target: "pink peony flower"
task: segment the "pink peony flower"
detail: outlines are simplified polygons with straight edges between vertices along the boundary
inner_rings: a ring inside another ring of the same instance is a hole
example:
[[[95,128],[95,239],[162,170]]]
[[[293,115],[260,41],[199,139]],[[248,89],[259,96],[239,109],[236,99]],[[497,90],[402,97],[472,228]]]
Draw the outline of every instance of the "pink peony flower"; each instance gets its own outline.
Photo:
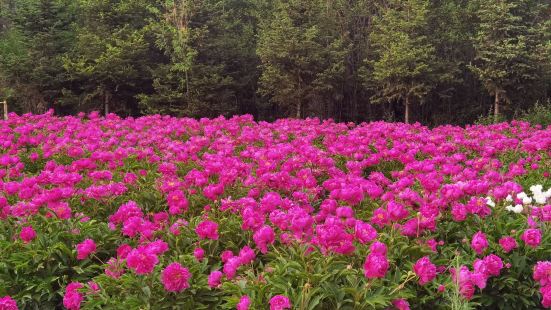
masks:
[[[78,292],[78,289],[80,289],[84,286],[80,283],[76,282],[71,282],[71,283],[67,285],[63,299],[63,305],[69,310],[79,310],[83,298],[82,294]]]
[[[516,241],[513,237],[507,236],[500,238],[499,243],[505,253],[508,253],[518,247],[518,245]]]
[[[355,224],[354,231],[354,235],[357,240],[361,243],[364,244],[373,240],[378,237],[377,236],[377,231],[370,224],[357,220]]]
[[[540,288],[540,292],[542,295],[542,305],[546,308],[551,308],[551,285],[547,285]]]
[[[377,241],[372,244],[371,243],[370,249],[371,253],[386,256],[387,252],[387,248],[385,244],[381,242]]]
[[[77,258],[78,260],[82,260],[86,259],[89,255],[96,252],[96,246],[95,242],[91,239],[86,239],[81,243],[76,246],[77,254]]]
[[[37,235],[32,226],[25,226],[27,227],[23,227],[20,233],[20,237],[21,239],[24,243],[28,243],[34,239],[35,239]]]
[[[489,276],[499,276],[500,274],[501,269],[504,267],[502,259],[498,256],[493,254],[490,254],[483,259],[483,261],[485,265],[485,273]]]
[[[389,263],[385,255],[374,253],[370,253],[366,258],[364,265],[364,273],[365,277],[370,278],[383,278],[386,274],[389,267]]]
[[[537,280],[541,286],[551,286],[551,261],[538,261],[534,267],[533,272],[533,278],[536,282]]]
[[[218,286],[219,285],[220,285],[223,274],[221,271],[216,270],[216,271],[211,272],[208,277],[208,283],[209,287],[213,288]]]
[[[180,214],[188,209],[189,205],[188,201],[184,195],[181,190],[175,190],[168,194],[167,201],[169,208],[169,213],[172,215]]]
[[[169,248],[167,243],[162,240],[155,240],[155,241],[148,243],[145,247],[146,251],[156,255],[160,255],[166,252]]]
[[[105,274],[110,277],[116,279],[117,279],[124,274],[124,270],[123,265],[121,260],[114,258],[110,258],[107,263],[107,267],[105,269]]]
[[[395,308],[399,310],[410,310],[410,306],[408,302],[404,299],[397,299],[392,302],[392,303]]]
[[[522,239],[526,244],[527,245],[533,248],[536,248],[541,243],[542,235],[540,230],[538,229],[532,229],[534,228],[525,230],[521,237],[521,241]]]
[[[239,254],[239,258],[242,265],[246,265],[252,263],[254,260],[256,256],[256,255],[253,249],[252,250],[249,246],[245,246],[240,250]]]
[[[127,255],[132,251],[132,247],[130,245],[126,244],[121,244],[117,249],[117,258],[122,259],[126,259]]]
[[[471,278],[471,273],[466,266],[461,266],[460,270],[456,270],[455,268],[450,269],[451,274],[453,279],[459,286],[459,291],[468,301],[473,297],[475,289],[475,284]]]
[[[430,260],[428,256],[424,256],[424,257],[418,260],[413,267],[413,269],[416,274],[419,278],[419,285],[423,285],[433,280],[436,276],[436,267]]]
[[[18,307],[16,301],[9,296],[3,296],[5,297],[0,298],[0,310],[18,310]]]
[[[464,221],[467,217],[468,213],[468,210],[466,206],[462,204],[454,204],[452,207],[451,213],[454,221],[460,222]]]
[[[273,297],[272,297],[269,302],[270,306],[270,310],[278,310],[289,309],[291,308],[291,304],[289,299],[285,296],[281,295],[277,295]]]
[[[253,236],[253,239],[256,244],[260,250],[265,255],[268,251],[267,245],[272,244],[275,240],[275,234],[273,230],[270,226],[265,225],[255,232]]]
[[[205,251],[201,248],[195,248],[193,254],[196,259],[200,262],[203,260],[205,253]]]
[[[250,306],[251,302],[250,298],[246,295],[243,295],[240,299],[239,303],[236,306],[236,310],[248,310]]]
[[[480,231],[473,235],[471,242],[471,246],[475,251],[477,254],[481,255],[488,246],[488,242],[486,238],[485,234]]]
[[[218,224],[212,221],[207,220],[198,224],[195,230],[200,239],[209,239],[216,240],[219,238],[218,233]]]
[[[223,271],[226,276],[228,279],[232,279],[235,275],[237,271],[237,270],[241,265],[241,260],[237,257],[230,257],[225,263],[223,267]]]
[[[166,267],[161,273],[161,281],[166,291],[171,292],[180,292],[189,287],[189,279],[191,278],[191,274],[187,268],[183,267],[177,262],[173,262]]]
[[[226,263],[230,258],[234,257],[234,255],[232,251],[230,250],[226,250],[222,252],[220,258],[221,256],[221,259],[222,263]]]
[[[129,253],[126,259],[128,267],[136,272],[136,274],[141,275],[147,274],[152,272],[155,266],[159,262],[157,255],[150,252],[144,247],[140,246]]]

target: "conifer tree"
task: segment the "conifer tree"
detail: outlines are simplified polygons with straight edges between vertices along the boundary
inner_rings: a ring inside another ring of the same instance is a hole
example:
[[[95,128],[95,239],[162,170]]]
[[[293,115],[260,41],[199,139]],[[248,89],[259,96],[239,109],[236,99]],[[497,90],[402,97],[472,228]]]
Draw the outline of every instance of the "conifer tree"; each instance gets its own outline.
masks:
[[[475,58],[470,68],[479,78],[490,95],[494,97],[493,113],[494,121],[498,122],[502,103],[510,103],[515,92],[523,92],[535,81],[542,77],[542,66],[546,63],[543,38],[545,33],[540,16],[544,6],[536,1],[489,0],[479,1],[479,6],[476,14],[479,20],[477,33],[474,39],[476,54]]]
[[[435,48],[427,37],[428,13],[428,0],[409,0],[405,1],[391,0],[387,6],[381,8],[382,12],[374,21],[374,28],[371,34],[370,46],[373,50],[373,59],[368,61],[371,68],[365,76],[367,83],[371,83],[376,93],[373,99],[377,101],[397,102],[403,104],[405,111],[404,121],[409,124],[410,118],[410,107],[412,103],[417,102],[421,103],[433,87],[433,74],[435,70]]]

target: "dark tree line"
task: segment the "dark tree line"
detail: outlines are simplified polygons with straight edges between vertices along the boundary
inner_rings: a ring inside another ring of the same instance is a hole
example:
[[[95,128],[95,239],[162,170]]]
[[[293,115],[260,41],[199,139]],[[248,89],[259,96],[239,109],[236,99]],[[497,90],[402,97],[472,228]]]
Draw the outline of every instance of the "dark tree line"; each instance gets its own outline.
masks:
[[[320,117],[345,121],[394,120],[419,121],[428,125],[472,122],[482,115],[492,115],[496,120],[514,117],[538,102],[547,102],[551,94],[551,6],[548,0],[0,0],[0,100],[7,98],[11,108],[21,112],[41,112],[52,107],[59,115],[94,110],[130,115],[158,113],[199,117],[251,113],[258,119],[272,120],[279,117]]]

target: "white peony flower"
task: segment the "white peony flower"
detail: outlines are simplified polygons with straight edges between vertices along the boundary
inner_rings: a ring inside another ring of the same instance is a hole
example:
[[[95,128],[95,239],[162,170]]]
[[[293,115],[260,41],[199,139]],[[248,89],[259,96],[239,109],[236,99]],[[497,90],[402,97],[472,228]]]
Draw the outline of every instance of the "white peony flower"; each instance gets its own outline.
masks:
[[[518,204],[513,207],[512,205],[505,206],[507,207],[504,208],[508,211],[516,213],[521,213],[523,210],[523,206],[519,204]]]
[[[544,187],[540,184],[536,184],[538,185],[533,185],[529,188],[531,192],[535,195],[537,195],[537,194],[542,192],[543,188]]]
[[[530,197],[526,197],[522,198],[522,203],[525,205],[531,204],[533,201],[534,200]]]
[[[521,204],[517,204],[517,206],[516,204],[514,208],[513,206],[513,212],[518,214],[519,213],[523,212],[523,206]]]
[[[509,194],[506,198],[505,200],[509,202],[512,202],[513,200],[512,196]]]
[[[535,201],[537,203],[542,205],[546,203],[547,197],[543,194],[544,193],[534,194],[533,198]]]
[[[486,200],[487,205],[493,208],[494,206],[495,208],[495,203],[492,199],[492,198],[488,196],[488,197],[485,198]]]
[[[528,197],[526,193],[524,192],[520,192],[522,193],[518,193],[516,197],[519,199],[523,199]]]

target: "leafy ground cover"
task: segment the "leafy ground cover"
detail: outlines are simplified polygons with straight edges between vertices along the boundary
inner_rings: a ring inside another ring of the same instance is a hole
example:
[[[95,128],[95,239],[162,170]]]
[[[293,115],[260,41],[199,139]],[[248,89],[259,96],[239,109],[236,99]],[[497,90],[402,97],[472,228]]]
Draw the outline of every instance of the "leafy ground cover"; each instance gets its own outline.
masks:
[[[250,116],[198,120],[160,116],[122,119],[112,114],[103,119],[97,113],[59,118],[49,114],[12,116],[0,124],[0,297],[0,309],[318,309],[533,309],[551,306],[551,177],[551,130],[521,122],[461,127],[443,126],[432,129],[422,126],[379,122],[356,125],[329,121],[282,119],[272,123],[254,121]]]

